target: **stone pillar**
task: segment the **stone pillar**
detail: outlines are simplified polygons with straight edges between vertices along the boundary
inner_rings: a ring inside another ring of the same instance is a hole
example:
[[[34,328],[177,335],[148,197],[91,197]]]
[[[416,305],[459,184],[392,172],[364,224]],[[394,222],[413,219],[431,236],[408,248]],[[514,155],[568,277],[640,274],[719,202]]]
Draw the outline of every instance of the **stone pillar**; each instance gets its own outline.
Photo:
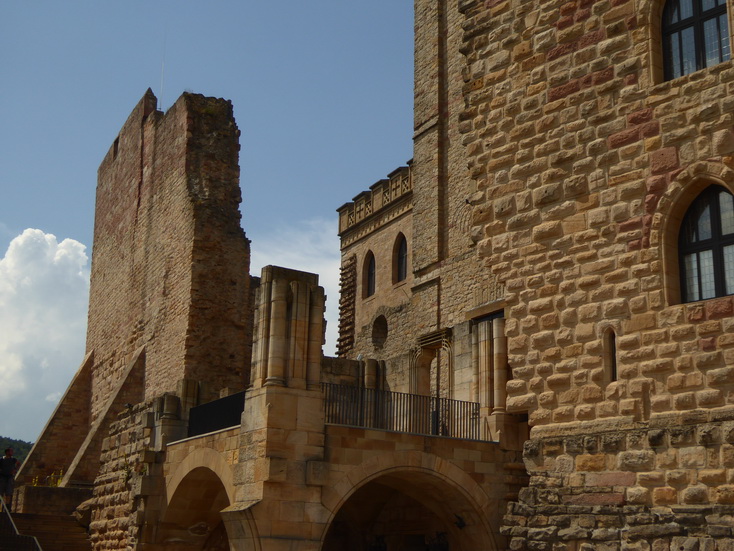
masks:
[[[476,323],[476,342],[475,349],[477,368],[476,366],[477,377],[476,381],[477,389],[477,400],[480,405],[480,417],[482,421],[482,436],[484,439],[491,440],[493,436],[487,420],[492,411],[492,400],[493,396],[492,387],[493,372],[492,367],[492,320],[485,319]]]
[[[258,319],[255,344],[253,354],[254,371],[252,389],[264,386],[286,386],[294,388],[319,388],[320,382],[324,320],[324,309],[325,297],[323,288],[318,285],[318,275],[272,266],[266,266],[262,271],[258,300]]]
[[[479,368],[480,364],[479,353],[479,338],[478,334],[479,330],[479,326],[474,326],[471,335],[471,350],[472,372],[473,379],[471,393],[471,400],[475,402],[480,402],[479,395],[480,397],[480,389],[482,384],[480,378],[480,372]]]
[[[262,387],[263,381],[267,376],[268,370],[268,358],[270,327],[270,311],[271,281],[264,271],[260,286],[258,290],[257,299],[258,308],[257,313],[258,320],[257,324],[256,341],[253,348],[253,354],[254,376],[252,380],[252,387],[257,388]]]
[[[378,361],[374,359],[368,359],[365,364],[364,381],[364,386],[369,389],[376,389],[377,385],[379,366]]]
[[[288,385],[297,388],[306,388],[306,366],[308,342],[308,332],[310,324],[309,307],[309,290],[307,285],[300,281],[291,281],[290,286],[292,299],[291,314],[289,322],[290,327],[288,349],[288,375],[287,379]]]
[[[493,413],[504,413],[506,409],[507,359],[507,343],[505,335],[505,322],[504,318],[495,318],[492,322],[493,365],[494,377],[494,396]]]
[[[308,387],[312,388],[319,385],[321,381],[321,366],[324,325],[325,297],[323,288],[319,287],[312,287],[310,294],[310,310],[308,340],[307,371],[307,379]]]
[[[287,353],[287,306],[288,282],[275,278],[272,282],[272,289],[270,315],[270,325],[268,355],[268,369],[265,385],[284,385]]]

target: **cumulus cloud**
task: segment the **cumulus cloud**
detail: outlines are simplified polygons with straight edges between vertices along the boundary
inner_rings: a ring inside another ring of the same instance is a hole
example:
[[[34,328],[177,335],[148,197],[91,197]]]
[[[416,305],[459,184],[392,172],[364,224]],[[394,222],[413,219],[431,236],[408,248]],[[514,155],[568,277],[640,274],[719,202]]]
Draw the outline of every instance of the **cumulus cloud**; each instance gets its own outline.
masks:
[[[89,264],[85,246],[71,238],[58,242],[55,236],[36,229],[28,229],[12,240],[4,257],[0,258],[0,435],[35,441],[72,378],[84,356],[89,285]],[[326,354],[334,354],[338,329],[338,302],[340,258],[338,237],[332,220],[314,219],[277,227],[266,232],[248,232],[252,242],[251,274],[260,275],[261,267],[271,264],[319,274],[319,280],[327,295],[327,335]]]
[[[89,279],[89,264],[85,246],[75,240],[65,239],[59,243],[54,235],[35,229],[28,229],[12,240],[4,256],[0,260],[0,435],[34,441],[47,420],[83,358],[85,342]]]
[[[313,219],[288,225],[281,225],[275,228],[268,228],[268,234],[250,230],[247,235],[252,239],[251,250],[251,274],[259,277],[262,266],[273,265],[319,274],[320,285],[324,287],[327,297],[326,305],[327,339],[324,354],[334,355],[338,333],[338,307],[340,264],[339,240],[334,220]]]

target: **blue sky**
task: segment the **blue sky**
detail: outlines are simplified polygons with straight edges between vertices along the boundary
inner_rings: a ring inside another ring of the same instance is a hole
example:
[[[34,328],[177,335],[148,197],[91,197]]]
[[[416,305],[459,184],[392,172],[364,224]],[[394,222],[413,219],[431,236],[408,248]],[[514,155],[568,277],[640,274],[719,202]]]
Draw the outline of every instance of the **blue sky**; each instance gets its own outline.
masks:
[[[339,261],[335,209],[408,160],[412,154],[412,1],[406,0],[226,1],[197,2],[177,0],[108,2],[72,0],[4,3],[0,29],[0,255],[0,390],[0,435],[34,441],[83,356],[87,283],[92,236],[97,167],[129,113],[149,86],[166,110],[184,90],[232,100],[241,135],[241,167],[243,227],[253,243],[253,273],[271,263],[320,272],[329,297],[330,338],[329,349],[333,349]]]

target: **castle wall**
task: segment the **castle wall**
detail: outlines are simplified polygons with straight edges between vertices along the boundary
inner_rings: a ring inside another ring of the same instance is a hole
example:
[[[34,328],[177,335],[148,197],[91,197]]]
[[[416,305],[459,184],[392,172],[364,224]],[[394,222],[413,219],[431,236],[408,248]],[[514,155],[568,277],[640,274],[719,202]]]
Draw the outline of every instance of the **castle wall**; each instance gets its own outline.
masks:
[[[174,389],[181,378],[207,381],[213,388],[242,387],[249,364],[247,299],[248,295],[249,244],[239,226],[238,133],[229,102],[185,93],[165,115],[155,110],[155,97],[149,92],[133,111],[99,169],[90,297],[87,349],[95,352],[92,413],[95,417],[100,412],[132,351],[142,345],[146,345],[146,399]]]
[[[525,459],[533,478],[532,487],[507,523],[517,537],[513,548],[547,548],[555,539],[529,527],[548,511],[545,506],[568,505],[568,529],[561,539],[575,544],[602,541],[616,550],[622,540],[631,545],[699,545],[697,538],[713,536],[690,523],[718,525],[716,505],[728,504],[725,427],[717,424],[732,415],[730,367],[734,361],[732,297],[681,304],[677,246],[681,219],[693,199],[712,182],[733,189],[731,116],[734,105],[729,98],[734,72],[731,61],[663,83],[660,68],[660,3],[634,0],[530,3],[461,1],[464,14],[464,107],[460,129],[477,189],[473,234],[481,237],[478,253],[503,284],[511,379],[507,386],[509,411],[529,411],[533,440],[526,445]],[[582,525],[583,511],[570,505],[606,506],[605,514],[636,513],[650,515],[650,507],[669,507],[672,517],[623,517],[618,525]],[[591,440],[572,453],[553,446],[575,446],[571,434],[587,434]],[[599,448],[609,432],[619,445]],[[677,435],[676,425],[685,425],[686,436]],[[665,531],[653,523],[673,523]]]
[[[392,248],[390,228],[376,229],[357,218],[346,233],[340,224],[342,240],[342,263],[345,267],[355,254],[357,275],[354,341],[346,356],[353,359],[360,355],[384,362],[384,378],[390,389],[408,392],[417,390],[410,385],[411,371],[420,352],[419,336],[454,328],[462,341],[453,338],[448,344],[452,350],[441,353],[440,375],[434,362],[430,376],[434,389],[440,387],[442,396],[468,400],[475,399],[471,350],[472,318],[490,313],[481,309],[503,297],[494,275],[476,253],[476,242],[481,238],[472,232],[472,224],[485,216],[484,211],[471,208],[477,200],[476,186],[467,169],[466,153],[459,130],[463,104],[463,57],[460,52],[462,15],[456,1],[420,0],[415,3],[415,78],[414,157],[412,164],[412,205],[400,227],[411,224],[409,245],[412,274],[404,288],[377,291],[373,297],[361,299],[364,256],[368,250],[385,257]],[[372,329],[376,318],[382,314],[387,318],[390,335],[383,347],[374,347]],[[360,235],[358,242],[352,235]]]
[[[476,255],[476,237],[471,233],[473,217],[481,217],[484,213],[471,208],[476,199],[476,186],[467,168],[467,152],[459,129],[463,110],[463,82],[464,58],[460,50],[463,38],[462,27],[463,18],[456,0],[420,0],[415,3],[416,31],[414,153],[413,267],[416,273],[415,286],[427,294],[424,307],[414,313],[419,327],[427,332],[457,325],[466,321],[468,312],[500,297],[493,274],[485,268],[485,262]],[[423,312],[432,298],[436,303],[429,311],[433,319]]]
[[[412,275],[409,268],[406,280],[393,283],[393,262],[396,240],[400,234],[404,235],[409,244],[412,236],[412,224],[409,216],[402,216],[375,231],[369,239],[357,241],[343,251],[343,255],[355,255],[357,264],[357,283],[355,323],[356,343],[351,355],[362,354],[366,357],[373,355],[376,348],[390,355],[404,351],[406,323],[401,323],[401,313],[410,301],[411,293]],[[368,252],[374,254],[376,271],[376,288],[373,296],[366,296],[364,291],[366,272],[365,265]],[[383,344],[376,344],[372,338],[374,320],[382,314],[388,321],[388,332]],[[407,264],[410,268],[410,253]]]
[[[692,199],[709,182],[732,186],[730,124],[732,103],[726,97],[734,71],[729,62],[669,82],[657,83],[647,41],[654,29],[654,6],[627,1],[613,8],[557,12],[556,7],[515,7],[507,1],[490,8],[469,2],[467,44],[473,74],[467,85],[465,140],[477,153],[469,158],[486,198],[481,207],[492,211],[491,234],[479,244],[481,254],[506,285],[510,361],[515,379],[508,388],[512,407],[530,410],[533,425],[588,420],[626,415],[643,420],[656,413],[729,405],[727,372],[734,357],[730,336],[732,299],[727,297],[680,305],[676,247],[680,218]],[[609,326],[618,334],[619,380],[605,384],[602,333]],[[490,146],[487,137],[509,126],[518,146],[502,168],[491,162],[505,153]],[[514,39],[503,41],[505,21],[516,21]],[[489,34],[489,42],[472,37],[481,30]],[[496,72],[479,70],[496,61]],[[481,81],[481,92],[469,91]]]

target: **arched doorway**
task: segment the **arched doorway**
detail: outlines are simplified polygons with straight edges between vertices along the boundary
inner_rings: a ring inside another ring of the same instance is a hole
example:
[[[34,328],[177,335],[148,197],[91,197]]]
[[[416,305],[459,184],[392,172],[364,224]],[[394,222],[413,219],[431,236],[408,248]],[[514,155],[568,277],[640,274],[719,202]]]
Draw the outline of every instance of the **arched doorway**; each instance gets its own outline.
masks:
[[[181,480],[170,499],[159,527],[157,542],[163,545],[166,551],[229,551],[230,545],[220,512],[231,504],[224,485],[215,472],[206,467],[197,467],[192,470]]]
[[[351,551],[459,551],[494,550],[496,546],[486,519],[472,499],[461,489],[430,471],[397,470],[374,478],[352,493],[335,514],[325,536],[322,551],[341,551],[347,549]]]

